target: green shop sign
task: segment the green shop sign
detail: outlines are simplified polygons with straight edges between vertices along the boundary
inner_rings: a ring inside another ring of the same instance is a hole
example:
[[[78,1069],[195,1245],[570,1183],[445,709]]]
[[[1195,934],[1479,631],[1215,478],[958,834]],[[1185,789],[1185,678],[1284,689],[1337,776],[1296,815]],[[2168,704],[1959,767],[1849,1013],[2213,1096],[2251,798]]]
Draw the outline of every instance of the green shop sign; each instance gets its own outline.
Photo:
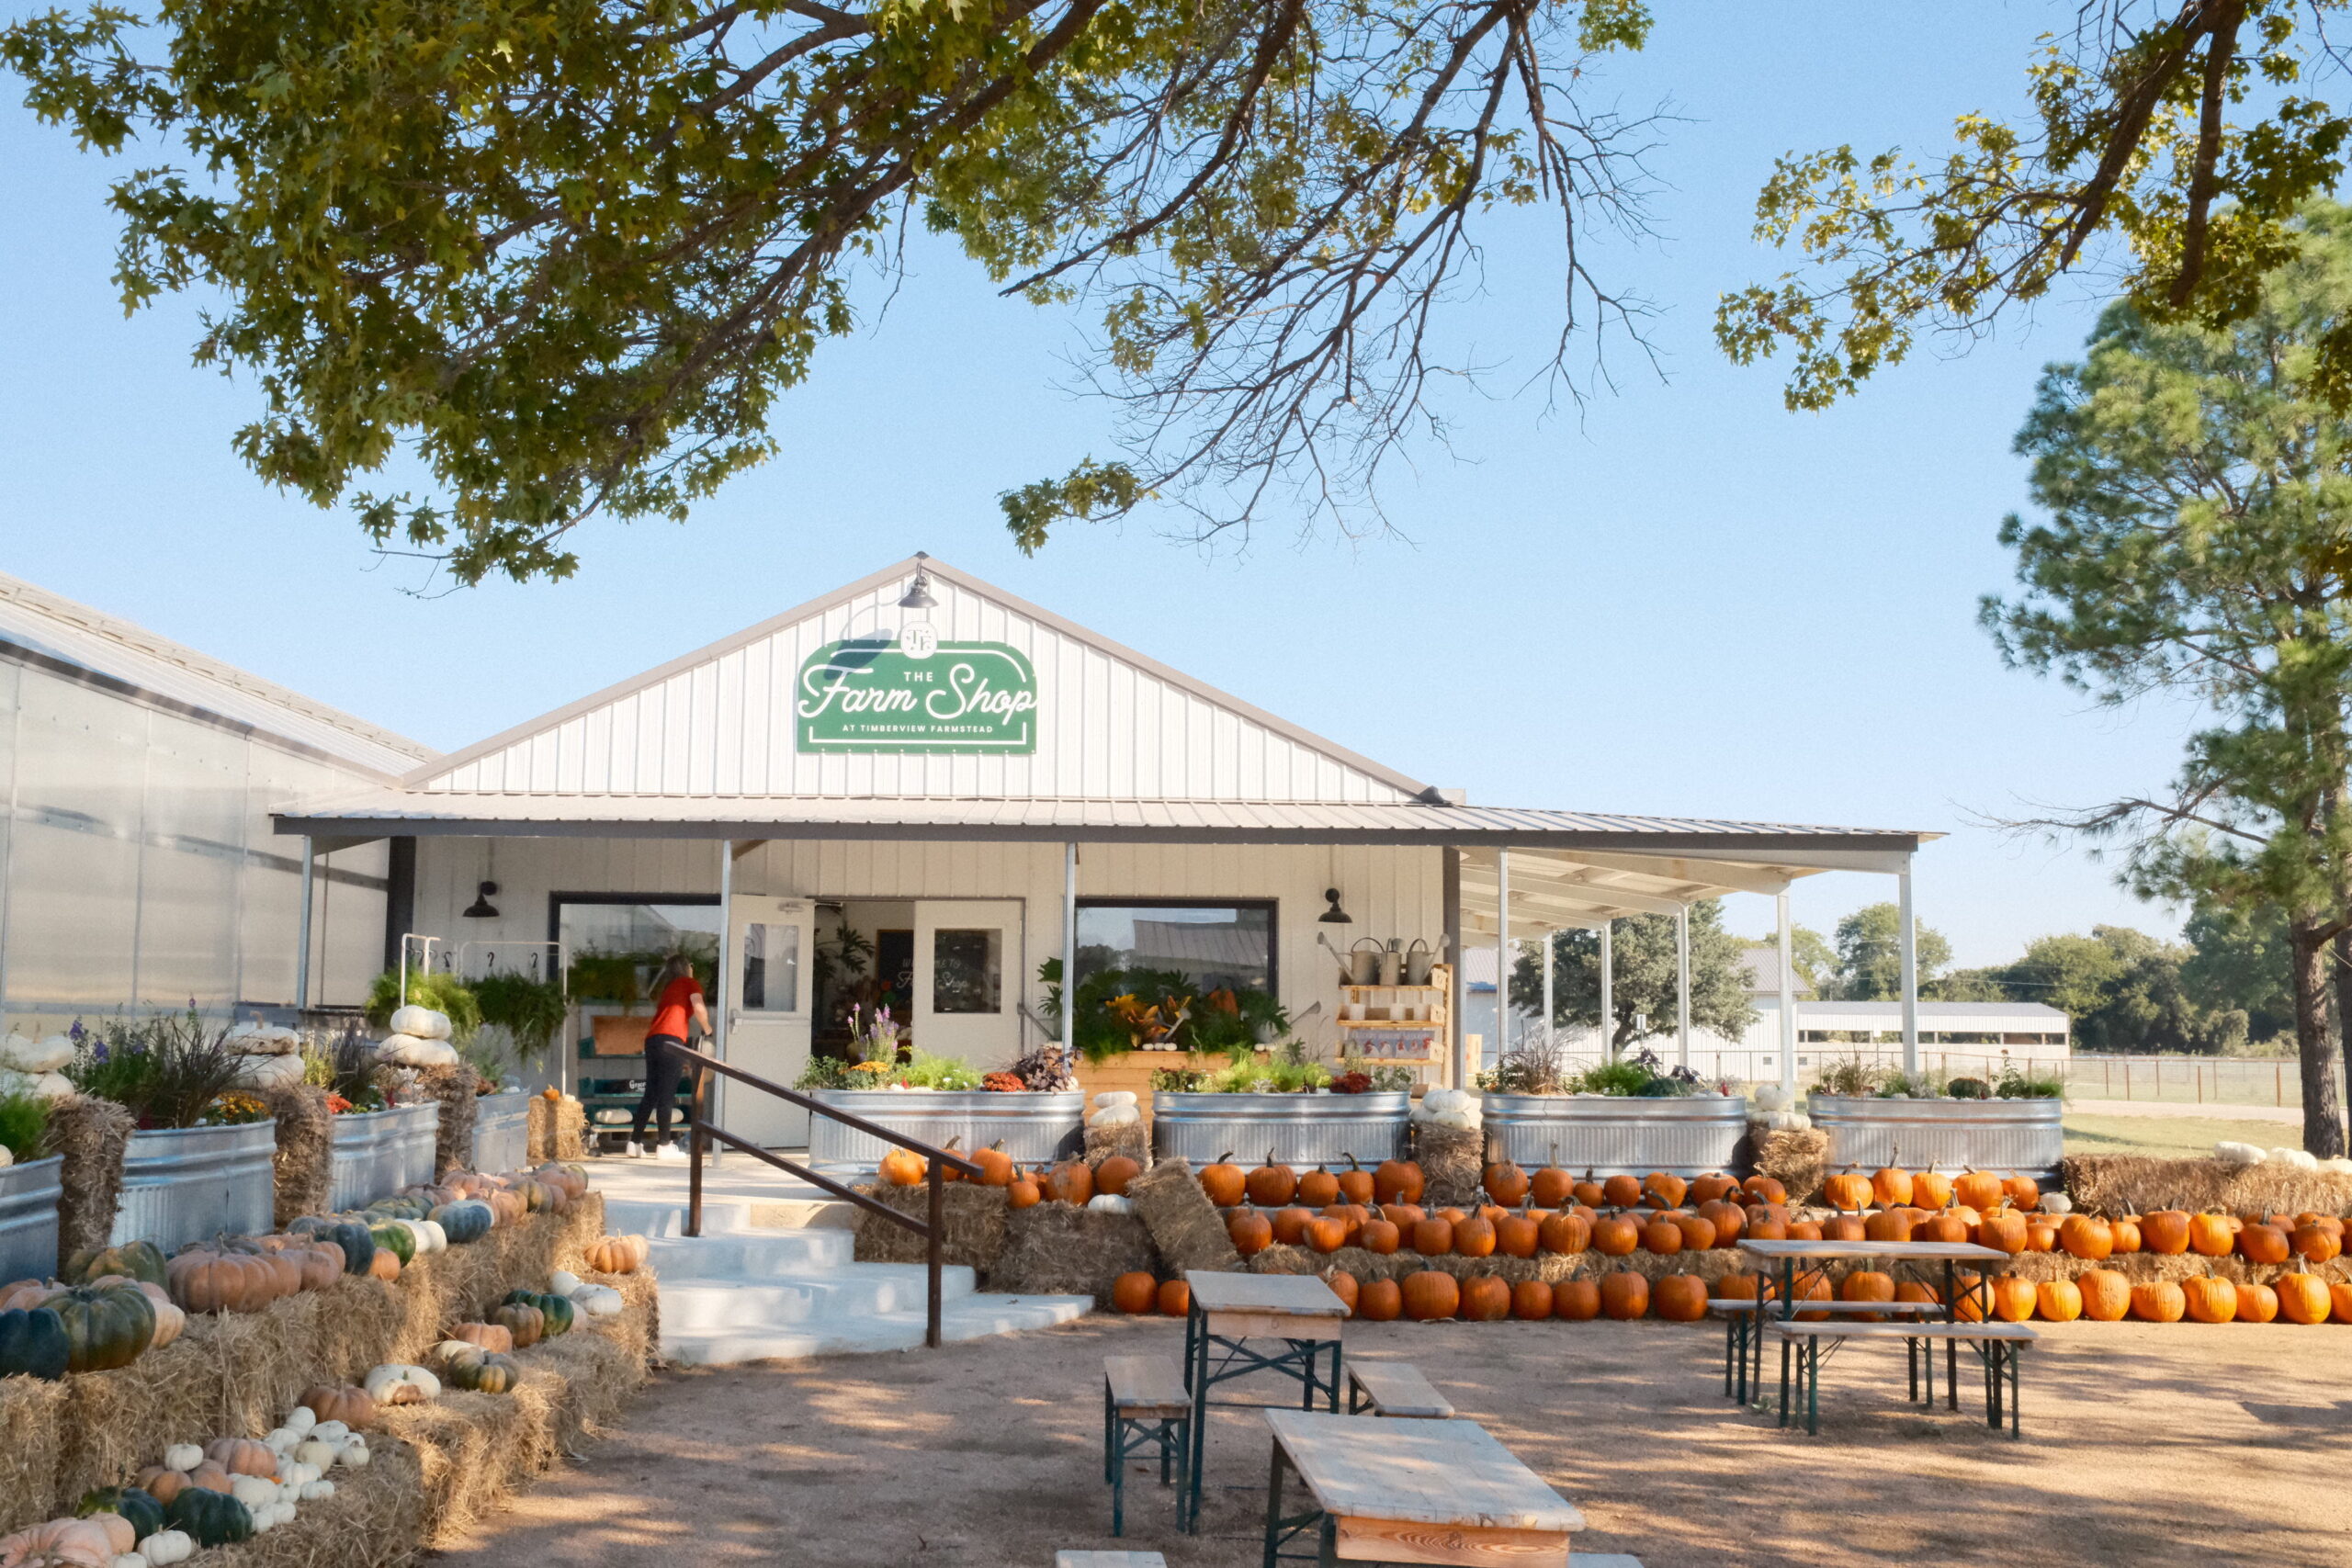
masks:
[[[1035,749],[1037,696],[1035,671],[1023,653],[1005,644],[984,642],[941,642],[928,627],[916,626],[898,637],[841,640],[819,649],[800,667],[797,694],[797,747],[803,752],[913,752],[1033,754]]]

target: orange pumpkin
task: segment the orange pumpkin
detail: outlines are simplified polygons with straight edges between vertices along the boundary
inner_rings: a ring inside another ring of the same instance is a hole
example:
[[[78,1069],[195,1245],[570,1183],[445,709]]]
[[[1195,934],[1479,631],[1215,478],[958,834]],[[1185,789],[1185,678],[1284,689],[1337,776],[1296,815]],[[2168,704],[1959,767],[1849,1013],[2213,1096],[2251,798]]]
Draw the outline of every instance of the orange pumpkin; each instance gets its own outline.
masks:
[[[1670,1210],[1679,1207],[1688,1192],[1689,1184],[1679,1177],[1666,1172],[1652,1172],[1644,1179],[1645,1201],[1651,1207],[1662,1210]]]
[[[1871,1175],[1871,1185],[1875,1201],[1883,1207],[1890,1208],[1909,1205],[1915,1199],[1915,1181],[1912,1174],[1893,1162]],[[1894,1159],[1899,1160],[1899,1149],[1893,1151]]]
[[[1530,1192],[1532,1203],[1537,1207],[1557,1209],[1573,1200],[1576,1184],[1570,1173],[1556,1167],[1556,1147],[1554,1151],[1555,1162],[1536,1171],[1531,1179]],[[1550,1315],[1547,1303],[1545,1315]]]
[[[1117,1312],[1133,1314],[1150,1312],[1157,1305],[1159,1282],[1149,1272],[1131,1271],[1120,1275],[1114,1280],[1112,1289],[1112,1304]]]
[[[2179,1321],[2187,1312],[2187,1298],[2180,1286],[2171,1281],[2161,1280],[2137,1283],[2131,1286],[2131,1309],[2133,1316],[2150,1322],[2171,1323]]]
[[[1643,1197],[1643,1183],[1639,1179],[1626,1174],[1618,1174],[1607,1179],[1602,1184],[1603,1201],[1609,1205],[1620,1208],[1630,1208],[1640,1204]]]
[[[1913,1173],[1912,1201],[1923,1208],[1932,1211],[1945,1208],[1952,1200],[1953,1179],[1931,1169]]]
[[[1584,1178],[1574,1183],[1571,1190],[1572,1195],[1577,1203],[1589,1207],[1597,1208],[1608,1202],[1605,1184],[1595,1179],[1594,1174],[1589,1168]]]
[[[1414,1222],[1410,1235],[1410,1249],[1426,1257],[1442,1256],[1453,1252],[1454,1227],[1451,1222],[1439,1218],[1426,1218]]]
[[[2041,1281],[2035,1288],[2035,1312],[2041,1317],[2051,1322],[2070,1322],[2081,1317],[2084,1303],[2081,1291],[2075,1281],[2064,1280]]]
[[[2209,1275],[2182,1281],[2182,1288],[2188,1316],[2199,1323],[2213,1324],[2230,1323],[2235,1318],[2237,1296],[2233,1282]]]
[[[1550,1318],[1554,1314],[1554,1291],[1551,1285],[1540,1280],[1526,1280],[1514,1284],[1510,1289],[1511,1316],[1527,1321],[1538,1321]]]
[[[1396,1224],[1384,1219],[1370,1219],[1363,1224],[1359,1235],[1359,1243],[1366,1249],[1377,1255],[1390,1255],[1397,1250],[1402,1242],[1401,1233]]]
[[[2092,1321],[2106,1322],[2120,1321],[2129,1313],[2131,1305],[2131,1284],[2126,1276],[2113,1269],[2091,1269],[2079,1273],[2075,1281],[2081,1294],[2083,1315]]]
[[[1161,1314],[1172,1317],[1182,1317],[1188,1315],[1191,1299],[1189,1284],[1182,1280],[1170,1280],[1160,1283],[1156,1293],[1156,1305]]]
[[[1554,1315],[1567,1321],[1589,1321],[1599,1316],[1601,1304],[1599,1284],[1593,1279],[1579,1276],[1558,1281],[1552,1286]]]
[[[2113,1249],[2112,1227],[2107,1221],[2089,1214],[2070,1213],[2060,1223],[2058,1238],[2061,1247],[2070,1256],[2088,1261],[2101,1261],[2109,1257]]]
[[[1036,1205],[1043,1201],[1043,1189],[1033,1175],[1020,1173],[1016,1168],[1015,1176],[1007,1186],[1008,1206],[1016,1210]]]
[[[2330,1281],[2328,1286],[2331,1301],[2331,1320],[2337,1323],[2352,1324],[2352,1283]]]
[[[1961,1205],[1980,1210],[1990,1209],[2004,1197],[2004,1185],[1997,1175],[1971,1168],[1953,1180],[1952,1189],[1955,1200]]]
[[[2303,1260],[2298,1258],[2293,1271],[2278,1275],[2272,1285],[2279,1299],[2280,1315],[2292,1323],[2308,1325],[2325,1322],[2332,1312],[2333,1302],[2325,1282],[2321,1276],[2309,1272]]]
[[[1741,1189],[1753,1200],[1768,1203],[1786,1204],[1789,1198],[1785,1186],[1776,1179],[1759,1173],[1747,1178],[1741,1185]]]
[[[2267,1285],[2241,1281],[2235,1286],[2236,1300],[2235,1319],[2242,1322],[2267,1324],[2275,1321],[2279,1310],[2279,1302],[2277,1292]]]
[[[1505,1207],[1516,1207],[1529,1195],[1530,1180],[1521,1168],[1506,1158],[1487,1165],[1482,1174],[1482,1185],[1495,1202]]]
[[[1353,1156],[1350,1154],[1347,1157],[1349,1169],[1336,1174],[1341,1200],[1361,1206],[1370,1206],[1375,1201],[1374,1178],[1372,1172],[1364,1170]]]
[[[1645,1250],[1659,1256],[1672,1256],[1679,1253],[1683,1247],[1683,1232],[1669,1219],[1658,1216],[1641,1227],[1641,1245]]]
[[[1272,1224],[1262,1213],[1246,1209],[1236,1209],[1227,1221],[1228,1235],[1237,1251],[1245,1258],[1262,1251],[1273,1242]]]
[[[1936,1288],[1921,1281],[1906,1280],[1898,1282],[1894,1298],[1897,1302],[1941,1304],[1940,1292]]]
[[[1592,1238],[1592,1223],[1579,1212],[1565,1211],[1546,1217],[1540,1222],[1538,1228],[1538,1245],[1541,1251],[1565,1254],[1579,1253],[1590,1245]]]
[[[1532,1258],[1537,1254],[1541,1241],[1541,1224],[1524,1210],[1497,1223],[1495,1226],[1497,1249],[1506,1256],[1521,1258]]]
[[[1991,1287],[1994,1315],[2003,1322],[2022,1323],[2033,1318],[2038,1303],[2038,1292],[2034,1283],[2013,1276],[2005,1276],[1994,1280]]]
[[[1246,1195],[1246,1177],[1239,1168],[1230,1163],[1232,1154],[1228,1151],[1216,1161],[1202,1168],[1197,1177],[1204,1192],[1213,1205],[1221,1208],[1230,1208],[1242,1202]]]
[[[1679,1213],[1669,1217],[1681,1235],[1683,1251],[1702,1251],[1717,1246],[1717,1234],[1713,1221],[1700,1215],[1687,1213]]]
[[[1592,1248],[1605,1256],[1616,1257],[1629,1255],[1641,1245],[1643,1226],[1631,1216],[1621,1213],[1606,1216],[1592,1227]]]
[[[1713,1228],[1713,1238],[1709,1245],[1719,1247],[1728,1247],[1734,1245],[1745,1228],[1746,1212],[1736,1203],[1726,1199],[1717,1198],[1702,1202],[1697,1211],[1698,1216],[1705,1219]]]
[[[1619,1269],[1604,1275],[1600,1281],[1600,1298],[1602,1311],[1612,1319],[1626,1320],[1640,1318],[1647,1314],[1650,1293],[1648,1282],[1645,1277],[1629,1269]]]
[[[1359,1293],[1356,1314],[1364,1320],[1379,1322],[1393,1321],[1401,1315],[1403,1308],[1401,1289],[1396,1280],[1385,1279],[1376,1279],[1363,1282]]]
[[[1295,1196],[1297,1202],[1313,1208],[1321,1208],[1340,1201],[1340,1193],[1339,1179],[1324,1166],[1319,1164],[1311,1170],[1301,1175],[1298,1179]]]
[[[1654,1289],[1652,1304],[1657,1316],[1671,1322],[1698,1322],[1706,1315],[1709,1290],[1706,1281],[1696,1274],[1676,1273],[1661,1277]]]
[[[1421,1219],[1429,1217],[1426,1210],[1417,1204],[1385,1203],[1378,1207],[1380,1217],[1397,1226],[1400,1231],[1408,1233],[1412,1224]]]
[[[2014,1174],[2002,1180],[2002,1193],[2013,1206],[2023,1212],[2030,1212],[2038,1207],[2040,1197],[2038,1184],[2032,1178]]]
[[[1070,1159],[1057,1165],[1047,1175],[1043,1184],[1045,1196],[1050,1201],[1067,1202],[1081,1208],[1094,1196],[1093,1172],[1081,1159]]]
[[[1391,1160],[1383,1161],[1373,1175],[1376,1200],[1384,1204],[1391,1202],[1417,1203],[1424,1190],[1424,1176],[1420,1167],[1411,1160]]]
[[[1482,1322],[1498,1321],[1510,1315],[1512,1303],[1512,1294],[1510,1284],[1495,1275],[1476,1275],[1461,1282],[1459,1293],[1458,1314],[1466,1321]]]
[[[1824,1239],[1823,1227],[1818,1222],[1807,1219],[1792,1221],[1787,1227],[1787,1240],[1810,1240],[1816,1241]]]
[[[1011,1156],[1003,1151],[1003,1140],[998,1140],[988,1148],[977,1152],[971,1156],[973,1163],[980,1168],[981,1175],[974,1179],[980,1186],[1007,1187],[1013,1179],[1016,1168]]]
[[[2216,1211],[2209,1211],[2190,1216],[2188,1230],[2188,1245],[2199,1256],[2213,1258],[2228,1256],[2234,1247],[2235,1234],[2229,1224],[2227,1216]]]
[[[2143,1250],[2153,1254],[2169,1256],[2180,1255],[2188,1251],[2190,1236],[2190,1215],[2180,1210],[2163,1210],[2145,1214],[2138,1224]]]
[[[1861,1214],[1851,1213],[1838,1213],[1819,1223],[1820,1238],[1835,1242],[1858,1242],[1869,1239],[1869,1224]]]
[[[1316,1217],[1312,1211],[1296,1205],[1278,1209],[1272,1216],[1272,1235],[1275,1244],[1290,1246],[1301,1245],[1305,1238],[1307,1224]]]
[[[1875,1211],[1865,1219],[1865,1240],[1909,1243],[1913,1239],[1914,1223],[1908,1208],[1891,1208]]]
[[[1453,1276],[1437,1270],[1420,1270],[1409,1275],[1401,1282],[1402,1303],[1406,1315],[1416,1321],[1433,1321],[1453,1316],[1461,1303],[1460,1286]]]
[[[2024,1215],[2012,1209],[2002,1208],[1986,1213],[1977,1226],[1975,1239],[1979,1244],[2014,1256],[2024,1251],[2027,1240],[2027,1224]]]
[[[2251,1224],[2244,1227],[2235,1237],[2236,1248],[2249,1262],[2265,1265],[2278,1265],[2286,1262],[2291,1251],[2289,1232],[2268,1224]]]
[[[910,1148],[894,1145],[881,1156],[879,1173],[883,1181],[892,1186],[910,1187],[923,1184],[926,1175],[926,1161]]]
[[[1262,1207],[1276,1208],[1290,1204],[1297,1190],[1297,1175],[1287,1166],[1275,1163],[1270,1148],[1263,1163],[1250,1170],[1246,1179],[1249,1201]]]
[[[1318,1215],[1308,1222],[1306,1227],[1306,1239],[1310,1248],[1318,1253],[1327,1254],[1338,1251],[1348,1241],[1348,1226],[1345,1220],[1326,1215]]]
[[[1766,1241],[1789,1239],[1789,1223],[1785,1217],[1770,1206],[1758,1205],[1747,1208],[1744,1233],[1747,1239]]]
[[[1716,1173],[1701,1176],[1690,1184],[1689,1198],[1696,1206],[1734,1197],[1739,1190],[1737,1181],[1726,1174]]]
[[[1826,1178],[1823,1185],[1824,1201],[1832,1208],[1843,1212],[1859,1212],[1871,1202],[1873,1191],[1870,1179],[1856,1172],[1849,1165],[1845,1170]]]
[[[1356,1316],[1361,1296],[1361,1283],[1353,1276],[1336,1269],[1327,1269],[1320,1277],[1325,1284],[1345,1303],[1350,1317]]]
[[[1094,1168],[1092,1175],[1094,1191],[1101,1194],[1124,1195],[1133,1179],[1143,1172],[1140,1163],[1126,1155],[1113,1155],[1102,1159]]]
[[[1868,1269],[1858,1269],[1848,1274],[1839,1288],[1839,1299],[1848,1303],[1888,1303],[1894,1300],[1895,1282],[1892,1276],[1882,1271]],[[1882,1321],[1883,1314],[1856,1314],[1863,1321]]]
[[[1955,1210],[1947,1207],[1929,1215],[1914,1228],[1913,1240],[1941,1244],[1965,1243],[1970,1240],[1972,1226]]]
[[[1482,1214],[1466,1216],[1453,1226],[1453,1249],[1463,1257],[1480,1258],[1492,1256],[1497,1245],[1497,1227]]]
[[[2290,1242],[2296,1256],[2311,1262],[2326,1262],[2337,1257],[2342,1253],[2342,1229],[2340,1225],[2330,1225],[2313,1219],[2298,1224],[2290,1234]]]

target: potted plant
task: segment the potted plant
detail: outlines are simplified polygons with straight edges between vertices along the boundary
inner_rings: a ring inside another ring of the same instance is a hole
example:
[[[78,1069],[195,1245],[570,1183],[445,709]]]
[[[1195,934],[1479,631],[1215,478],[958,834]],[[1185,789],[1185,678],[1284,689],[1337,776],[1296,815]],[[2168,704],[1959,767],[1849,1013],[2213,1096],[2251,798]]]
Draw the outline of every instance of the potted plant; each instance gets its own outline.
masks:
[[[902,1049],[887,1008],[853,1016],[851,1046],[857,1061],[812,1055],[796,1087],[818,1100],[923,1142],[968,1153],[997,1145],[1020,1164],[1041,1164],[1066,1157],[1081,1148],[1084,1100],[1058,1046],[1048,1045],[1003,1069],[983,1075],[960,1059]],[[874,1172],[889,1145],[827,1116],[810,1117],[810,1165],[835,1178]]]
[[[1550,1165],[1603,1175],[1664,1172],[1688,1178],[1730,1169],[1747,1123],[1747,1101],[1724,1085],[1706,1083],[1687,1068],[1668,1068],[1646,1047],[1579,1072],[1570,1066],[1557,1037],[1538,1033],[1476,1077],[1490,1144],[1501,1157],[1530,1167]]]
[[[1261,1055],[1246,1048],[1236,1050],[1222,1067],[1195,1077],[1156,1078],[1151,1100],[1154,1150],[1163,1157],[1183,1157],[1196,1165],[1216,1161],[1229,1153],[1295,1166],[1338,1165],[1351,1158],[1366,1166],[1403,1155],[1411,1104],[1409,1069],[1343,1062],[1340,1076],[1307,1056],[1296,1042],[1282,1042]]]
[[[58,1201],[62,1192],[62,1158],[46,1153],[50,1100],[20,1089],[0,1093],[0,1280],[48,1277],[58,1262]]]
[[[399,1104],[390,1087],[399,1080],[377,1061],[374,1043],[353,1026],[326,1045],[315,1044],[305,1053],[305,1079],[328,1089],[330,1115],[329,1204],[335,1211],[356,1209],[413,1184],[432,1180],[440,1106],[430,1099]]]
[[[1876,1168],[1901,1160],[1911,1168],[1998,1169],[2049,1181],[2057,1179],[2064,1152],[2064,1078],[2049,1070],[2014,1062],[2004,1051],[2001,1071],[1988,1078],[1963,1077],[1942,1080],[1853,1057],[1825,1066],[1806,1096],[1813,1124],[1827,1134],[1830,1163]]]

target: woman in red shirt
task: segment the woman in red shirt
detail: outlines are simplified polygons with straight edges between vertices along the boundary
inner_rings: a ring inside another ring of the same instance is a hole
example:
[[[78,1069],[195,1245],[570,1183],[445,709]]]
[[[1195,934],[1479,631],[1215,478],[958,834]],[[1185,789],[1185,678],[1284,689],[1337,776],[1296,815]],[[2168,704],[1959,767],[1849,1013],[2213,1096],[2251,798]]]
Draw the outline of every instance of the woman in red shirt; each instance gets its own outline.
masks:
[[[679,1157],[675,1145],[666,1145],[671,1113],[684,1062],[676,1053],[687,1045],[689,1021],[707,1037],[712,1032],[703,988],[694,976],[690,960],[684,954],[673,954],[664,964],[655,981],[656,1010],[646,1038],[646,1091],[633,1112],[631,1138],[626,1151],[631,1158],[646,1153]],[[645,1142],[645,1128],[650,1116],[655,1118],[657,1140],[648,1146]]]

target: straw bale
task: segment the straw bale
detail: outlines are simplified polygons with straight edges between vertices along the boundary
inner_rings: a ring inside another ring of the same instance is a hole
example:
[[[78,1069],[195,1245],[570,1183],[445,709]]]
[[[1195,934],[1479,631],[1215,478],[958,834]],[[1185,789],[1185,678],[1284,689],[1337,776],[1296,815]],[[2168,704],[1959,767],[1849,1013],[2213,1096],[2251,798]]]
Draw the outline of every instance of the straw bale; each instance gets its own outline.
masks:
[[[129,1136],[136,1126],[130,1110],[110,1100],[75,1094],[52,1104],[46,1137],[48,1150],[63,1157],[60,1174],[63,1188],[59,1205],[59,1256],[61,1260],[76,1251],[106,1246],[115,1220]]]
[[[1108,1305],[1112,1284],[1119,1274],[1138,1270],[1158,1273],[1159,1258],[1143,1222],[1135,1214],[1089,1210],[1059,1201],[1046,1201],[1010,1214],[1004,1248],[986,1284],[990,1291],[1041,1294],[1092,1294],[1100,1304]]]
[[[2098,1155],[2067,1156],[2063,1163],[2064,1188],[2078,1210],[2107,1215],[2136,1214],[2170,1207],[2196,1212],[2215,1207],[2237,1213],[2317,1212],[2335,1215],[2352,1214],[2352,1178],[2324,1171],[2299,1171],[2274,1161],[2250,1168],[2233,1167],[2212,1158],[2171,1159],[2147,1156]]]
[[[943,1185],[943,1261],[970,1267],[983,1276],[996,1268],[1004,1247],[1010,1211],[1007,1189],[965,1181]],[[859,1209],[853,1254],[857,1261],[922,1263],[928,1259],[927,1241],[922,1235],[871,1211]],[[856,1190],[896,1212],[923,1222],[928,1214],[928,1185],[906,1187],[879,1183],[859,1186]]]
[[[270,1110],[276,1122],[276,1151],[274,1156],[274,1224],[282,1229],[302,1215],[325,1213],[329,1208],[332,1181],[332,1130],[324,1087],[300,1083],[274,1087],[255,1091]]]
[[[1815,1128],[1761,1130],[1753,1134],[1755,1170],[1782,1183],[1792,1202],[1808,1201],[1819,1191],[1826,1172],[1827,1138],[1826,1133]]]
[[[241,1544],[207,1551],[202,1559],[209,1568],[397,1568],[419,1557],[427,1498],[421,1481],[417,1455],[404,1444],[388,1441],[371,1444],[370,1464],[363,1471],[336,1470],[334,1496],[301,1505],[297,1518]]]
[[[71,1393],[68,1383],[20,1376],[0,1379],[0,1533],[12,1532],[63,1512],[58,1484],[63,1444],[63,1425]]]
[[[1170,1275],[1179,1276],[1185,1270],[1239,1272],[1244,1266],[1225,1225],[1185,1160],[1178,1156],[1153,1166],[1129,1184],[1128,1195]]]
[[[476,1099],[481,1083],[472,1066],[460,1062],[453,1066],[420,1068],[415,1075],[419,1089],[439,1105],[434,1170],[436,1176],[453,1170],[473,1169]]]
[[[1153,1164],[1148,1127],[1141,1122],[1122,1126],[1099,1128],[1089,1126],[1083,1132],[1083,1159],[1091,1168],[1112,1156],[1124,1155],[1148,1168]]]
[[[549,1160],[578,1160],[584,1157],[585,1111],[579,1100],[568,1095],[551,1101],[544,1094],[532,1096],[527,1104],[526,1142],[527,1156],[534,1164]]]
[[[1425,1177],[1422,1203],[1430,1207],[1469,1206],[1481,1201],[1485,1140],[1483,1131],[1437,1127],[1423,1122],[1413,1127],[1416,1159]]]

